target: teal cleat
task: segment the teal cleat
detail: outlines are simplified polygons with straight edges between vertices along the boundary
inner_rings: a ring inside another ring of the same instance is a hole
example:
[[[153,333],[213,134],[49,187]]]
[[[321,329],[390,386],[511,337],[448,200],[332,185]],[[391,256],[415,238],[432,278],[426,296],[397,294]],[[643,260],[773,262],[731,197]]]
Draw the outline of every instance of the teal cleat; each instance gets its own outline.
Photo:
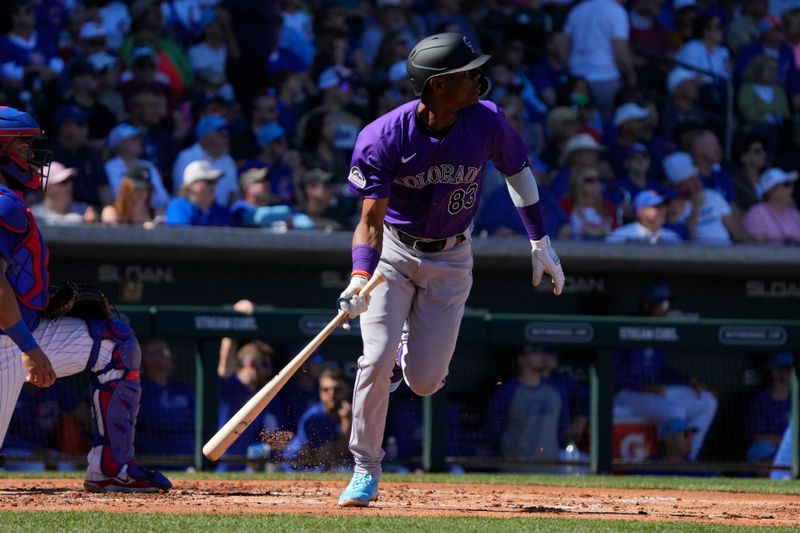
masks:
[[[339,498],[338,505],[344,507],[367,507],[369,503],[378,499],[378,484],[379,478],[366,474],[355,472],[350,483]]]

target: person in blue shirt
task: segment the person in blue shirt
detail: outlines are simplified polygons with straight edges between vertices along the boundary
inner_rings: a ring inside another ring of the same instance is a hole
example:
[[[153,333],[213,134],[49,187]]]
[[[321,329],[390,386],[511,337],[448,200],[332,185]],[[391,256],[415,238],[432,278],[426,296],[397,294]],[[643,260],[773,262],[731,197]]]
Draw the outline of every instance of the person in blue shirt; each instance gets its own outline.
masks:
[[[352,407],[349,399],[351,390],[341,371],[334,369],[326,369],[321,373],[319,381],[319,403],[306,410],[298,424],[296,434],[288,444],[283,455],[284,459],[295,468],[319,470],[334,469],[351,463],[348,445],[352,420]]]
[[[792,352],[777,352],[770,355],[767,360],[767,369],[769,377],[764,387],[757,392],[749,401],[747,411],[747,429],[752,444],[763,442],[771,443],[776,449],[780,444],[782,436],[789,423],[791,408],[791,376],[794,359]]]
[[[541,346],[525,345],[518,348],[515,356],[518,370],[517,376],[509,380],[496,391],[488,407],[485,426],[486,435],[500,457],[515,460],[557,460],[560,449],[567,435],[569,420],[569,408],[566,392],[558,385],[544,377],[549,368],[545,350]]]
[[[189,164],[184,171],[180,196],[170,200],[166,212],[166,222],[170,225],[195,226],[234,226],[233,217],[228,209],[217,203],[215,199],[215,183],[222,176],[222,171],[213,168],[208,161],[198,160]]]
[[[223,338],[220,345],[220,354],[217,372],[220,379],[219,384],[220,405],[218,415],[218,421],[220,428],[259,390],[275,376],[273,361],[276,353],[273,347],[265,342],[258,340],[248,342],[240,347],[236,340],[229,338]],[[258,420],[253,422],[228,449],[226,456],[246,456],[250,445],[268,442],[275,443],[281,439],[273,439],[285,430],[285,409],[282,395],[278,394],[261,413]],[[241,312],[241,302],[234,307]],[[232,469],[227,465],[222,465],[221,469]],[[280,452],[279,447],[273,446],[274,451]]]
[[[195,447],[195,394],[192,387],[173,378],[175,363],[170,347],[166,340],[152,337],[141,344],[143,373],[142,378],[142,394],[136,438],[136,449],[140,454],[178,455],[193,456]],[[190,465],[188,462],[184,464],[171,464],[167,466],[184,468]]]

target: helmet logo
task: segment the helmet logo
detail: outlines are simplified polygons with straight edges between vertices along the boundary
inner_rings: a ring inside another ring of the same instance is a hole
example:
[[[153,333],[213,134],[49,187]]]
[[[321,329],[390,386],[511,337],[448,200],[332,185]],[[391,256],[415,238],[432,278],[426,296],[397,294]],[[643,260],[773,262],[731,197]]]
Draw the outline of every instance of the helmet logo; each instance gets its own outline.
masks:
[[[466,46],[470,49],[473,54],[477,54],[477,53],[473,46],[466,36],[463,36],[463,40]]]

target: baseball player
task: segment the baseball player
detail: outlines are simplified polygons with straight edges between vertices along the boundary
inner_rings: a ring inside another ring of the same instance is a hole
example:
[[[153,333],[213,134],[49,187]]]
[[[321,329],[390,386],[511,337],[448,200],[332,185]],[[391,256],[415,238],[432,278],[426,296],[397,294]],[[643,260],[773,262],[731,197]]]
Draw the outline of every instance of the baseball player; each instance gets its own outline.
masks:
[[[490,83],[479,70],[491,57],[477,54],[469,41],[459,33],[441,33],[423,39],[412,50],[407,61],[407,74],[419,99],[403,104],[365,127],[360,133],[352,157],[349,187],[363,199],[362,212],[352,240],[352,276],[336,305],[352,317],[360,315],[363,346],[354,387],[352,428],[349,446],[355,460],[354,477],[339,499],[340,506],[366,506],[377,498],[383,452],[382,447],[390,384],[404,321],[407,317],[411,335],[399,363],[406,384],[419,396],[430,396],[443,386],[472,282],[471,223],[477,211],[484,166],[488,159],[503,173],[513,202],[532,242],[533,285],[538,285],[546,271],[552,279],[555,294],[561,294],[565,276],[545,230],[537,186],[528,164],[528,152],[524,141],[494,103],[478,99],[489,91]],[[355,295],[379,267],[387,279],[366,298]]]
[[[154,492],[171,488],[171,482],[161,473],[138,466],[133,459],[134,430],[141,392],[139,378],[141,355],[139,345],[129,325],[121,320],[82,319],[64,316],[51,320],[41,317],[49,302],[48,252],[35,220],[22,197],[26,189],[38,190],[46,180],[49,167],[50,152],[32,149],[32,142],[43,135],[40,127],[29,114],[9,107],[0,107],[0,273],[0,357],[0,448],[3,443],[18,396],[25,380],[37,387],[49,387],[59,378],[90,369],[92,376],[90,390],[95,434],[93,446],[88,455],[88,466],[84,483],[86,489],[93,492]]]

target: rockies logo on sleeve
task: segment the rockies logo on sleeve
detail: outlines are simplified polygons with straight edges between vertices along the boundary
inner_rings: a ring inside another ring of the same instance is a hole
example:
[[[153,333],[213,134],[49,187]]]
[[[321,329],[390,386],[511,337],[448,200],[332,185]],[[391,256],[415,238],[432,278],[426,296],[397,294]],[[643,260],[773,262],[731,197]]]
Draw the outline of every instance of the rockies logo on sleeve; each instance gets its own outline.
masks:
[[[351,168],[348,178],[349,181],[359,188],[364,188],[366,185],[366,179],[359,169],[359,168],[355,166]]]

